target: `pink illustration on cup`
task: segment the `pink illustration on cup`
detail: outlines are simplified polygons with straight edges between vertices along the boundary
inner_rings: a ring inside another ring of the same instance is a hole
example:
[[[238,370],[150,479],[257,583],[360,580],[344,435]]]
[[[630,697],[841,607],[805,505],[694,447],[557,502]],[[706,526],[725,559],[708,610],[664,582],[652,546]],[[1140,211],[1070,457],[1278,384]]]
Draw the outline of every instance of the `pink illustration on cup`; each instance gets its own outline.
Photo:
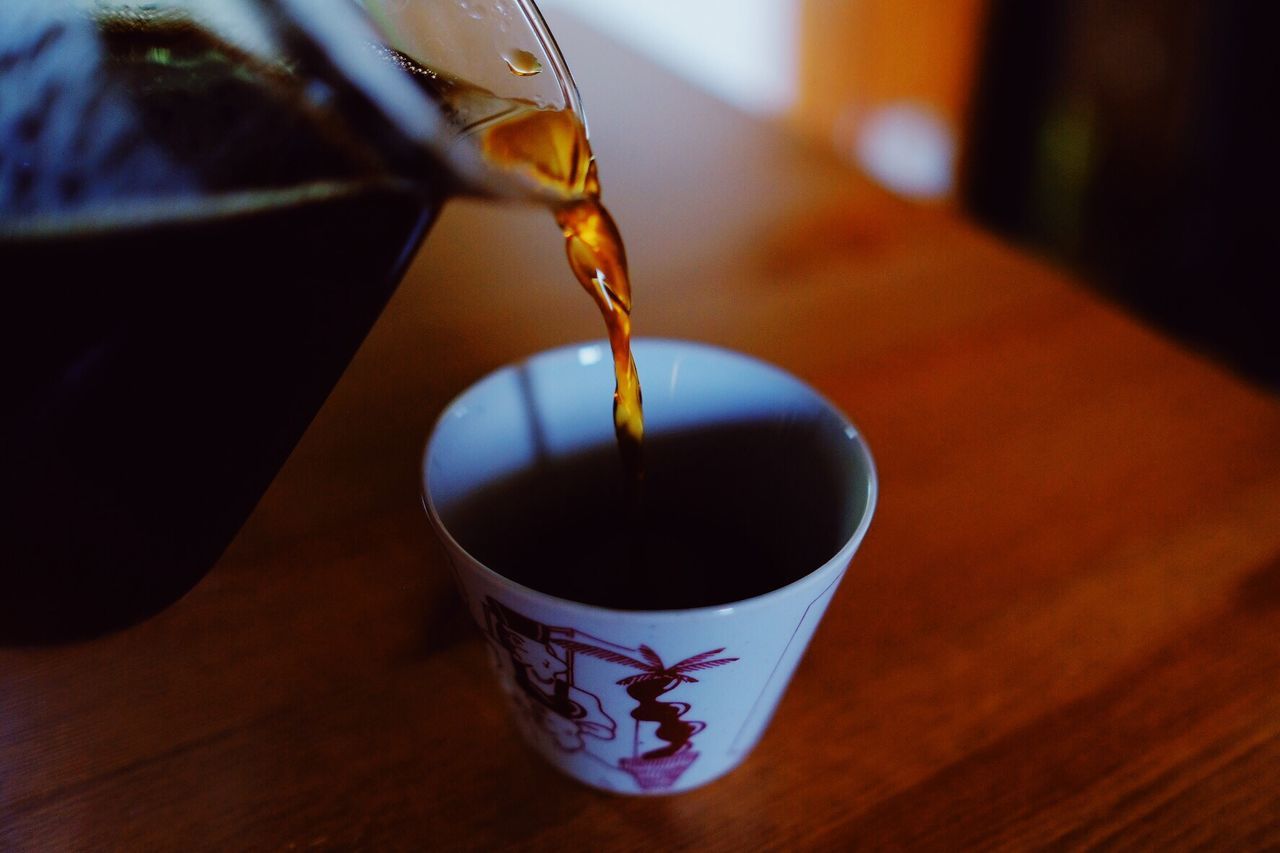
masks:
[[[485,607],[490,637],[506,652],[517,689],[513,696],[520,705],[525,719],[533,724],[561,750],[572,752],[586,748],[585,736],[612,741],[617,725],[605,712],[597,696],[574,685],[570,656],[559,647],[560,641],[573,635],[572,629],[554,628],[532,620],[489,598]]]
[[[612,742],[616,735],[616,723],[606,712],[599,696],[575,684],[573,656],[582,655],[638,671],[615,682],[635,704],[630,713],[634,721],[631,755],[619,758],[616,766],[600,757],[601,762],[629,774],[643,791],[670,789],[700,754],[693,747],[693,738],[707,727],[705,722],[686,718],[692,707],[688,702],[662,701],[661,697],[682,684],[699,682],[691,673],[716,668],[739,660],[734,657],[718,657],[725,649],[719,648],[688,657],[668,667],[655,650],[644,644],[635,649],[614,644],[569,627],[548,626],[523,615],[489,597],[485,604],[487,635],[498,646],[501,667],[513,681],[511,692],[523,725],[536,738],[565,752],[591,752],[586,737]]]
[[[637,703],[630,716],[636,721],[633,756],[619,760],[621,767],[633,776],[640,787],[645,790],[670,788],[699,755],[692,748],[691,738],[707,727],[705,722],[682,719],[691,708],[688,703],[659,701],[659,697],[683,683],[695,683],[699,680],[687,673],[718,667],[733,662],[738,658],[715,658],[724,651],[723,647],[700,653],[668,667],[651,647],[641,644],[638,649],[640,660],[605,649],[569,640],[564,645],[572,651],[640,670],[640,673],[621,678],[618,682]],[[661,744],[645,750],[642,745],[646,739],[642,735],[648,728]]]

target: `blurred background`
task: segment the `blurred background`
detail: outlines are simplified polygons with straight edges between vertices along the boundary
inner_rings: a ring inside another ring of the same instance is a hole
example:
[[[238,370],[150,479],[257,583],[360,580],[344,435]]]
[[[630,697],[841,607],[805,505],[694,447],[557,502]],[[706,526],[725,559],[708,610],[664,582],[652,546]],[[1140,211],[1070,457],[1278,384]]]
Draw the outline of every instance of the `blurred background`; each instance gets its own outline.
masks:
[[[1280,188],[1280,133],[1275,116],[1280,90],[1273,31],[1262,21],[1265,4],[1240,0],[1035,0],[647,0],[643,3],[541,0],[544,9],[568,12],[745,111],[785,123],[817,145],[829,146],[893,193],[954,210],[1069,269],[1103,293],[1191,346],[1209,353],[1256,383],[1280,391],[1280,278],[1273,265],[1280,227],[1275,205]]]

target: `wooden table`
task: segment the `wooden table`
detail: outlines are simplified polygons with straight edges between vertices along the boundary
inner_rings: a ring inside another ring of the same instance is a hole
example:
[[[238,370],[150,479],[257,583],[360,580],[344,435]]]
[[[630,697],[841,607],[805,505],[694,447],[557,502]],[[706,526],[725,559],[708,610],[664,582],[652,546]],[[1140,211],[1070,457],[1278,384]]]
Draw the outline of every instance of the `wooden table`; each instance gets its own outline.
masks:
[[[565,21],[557,27],[588,104],[608,199],[628,238],[637,290],[636,323],[643,334],[697,338],[749,351],[783,365],[820,388],[858,421],[877,456],[883,487],[877,517],[764,741],[742,768],[706,788],[674,798],[618,799],[582,788],[547,769],[518,742],[417,502],[417,459],[426,431],[449,398],[492,367],[542,348],[601,335],[590,304],[568,277],[557,232],[544,211],[455,203],[441,220],[371,338],[233,547],[194,592],[155,619],[117,635],[74,647],[0,651],[0,849],[259,849],[702,849],[1088,845],[1167,847],[1280,844],[1280,403],[1156,334],[1057,272],[944,213],[896,203],[826,156],[740,115]]]

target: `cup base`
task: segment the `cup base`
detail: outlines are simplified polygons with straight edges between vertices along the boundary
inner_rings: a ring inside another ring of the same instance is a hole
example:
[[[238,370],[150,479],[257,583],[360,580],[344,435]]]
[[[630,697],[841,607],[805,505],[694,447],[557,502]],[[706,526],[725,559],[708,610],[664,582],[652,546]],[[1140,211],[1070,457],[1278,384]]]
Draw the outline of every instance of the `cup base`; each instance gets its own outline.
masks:
[[[680,759],[680,754],[665,759],[647,760],[639,758],[621,758],[619,767],[612,767],[612,771],[622,771],[634,779],[635,788],[622,789],[604,779],[583,775],[567,768],[558,761],[551,761],[557,771],[577,783],[597,791],[619,797],[650,797],[659,798],[682,794],[699,789],[728,775],[743,765],[749,756],[749,752],[738,756],[735,760],[713,773],[699,779],[691,784],[681,785],[678,779],[701,755],[692,751],[688,759]]]

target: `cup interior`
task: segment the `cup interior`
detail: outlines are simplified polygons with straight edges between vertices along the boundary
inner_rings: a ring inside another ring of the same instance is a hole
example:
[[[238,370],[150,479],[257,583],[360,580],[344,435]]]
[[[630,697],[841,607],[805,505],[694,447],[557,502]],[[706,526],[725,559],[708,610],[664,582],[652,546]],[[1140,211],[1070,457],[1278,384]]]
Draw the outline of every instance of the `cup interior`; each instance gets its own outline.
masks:
[[[612,364],[605,344],[587,344],[550,351],[490,374],[461,395],[443,413],[428,444],[424,465],[424,497],[443,531],[478,562],[514,582],[562,598],[618,609],[663,610],[729,604],[793,583],[828,562],[865,529],[875,496],[875,474],[867,448],[848,419],[808,386],[776,367],[738,353],[694,343],[644,339],[633,344],[645,396],[645,479],[638,504],[633,498],[616,450],[611,413]]]

